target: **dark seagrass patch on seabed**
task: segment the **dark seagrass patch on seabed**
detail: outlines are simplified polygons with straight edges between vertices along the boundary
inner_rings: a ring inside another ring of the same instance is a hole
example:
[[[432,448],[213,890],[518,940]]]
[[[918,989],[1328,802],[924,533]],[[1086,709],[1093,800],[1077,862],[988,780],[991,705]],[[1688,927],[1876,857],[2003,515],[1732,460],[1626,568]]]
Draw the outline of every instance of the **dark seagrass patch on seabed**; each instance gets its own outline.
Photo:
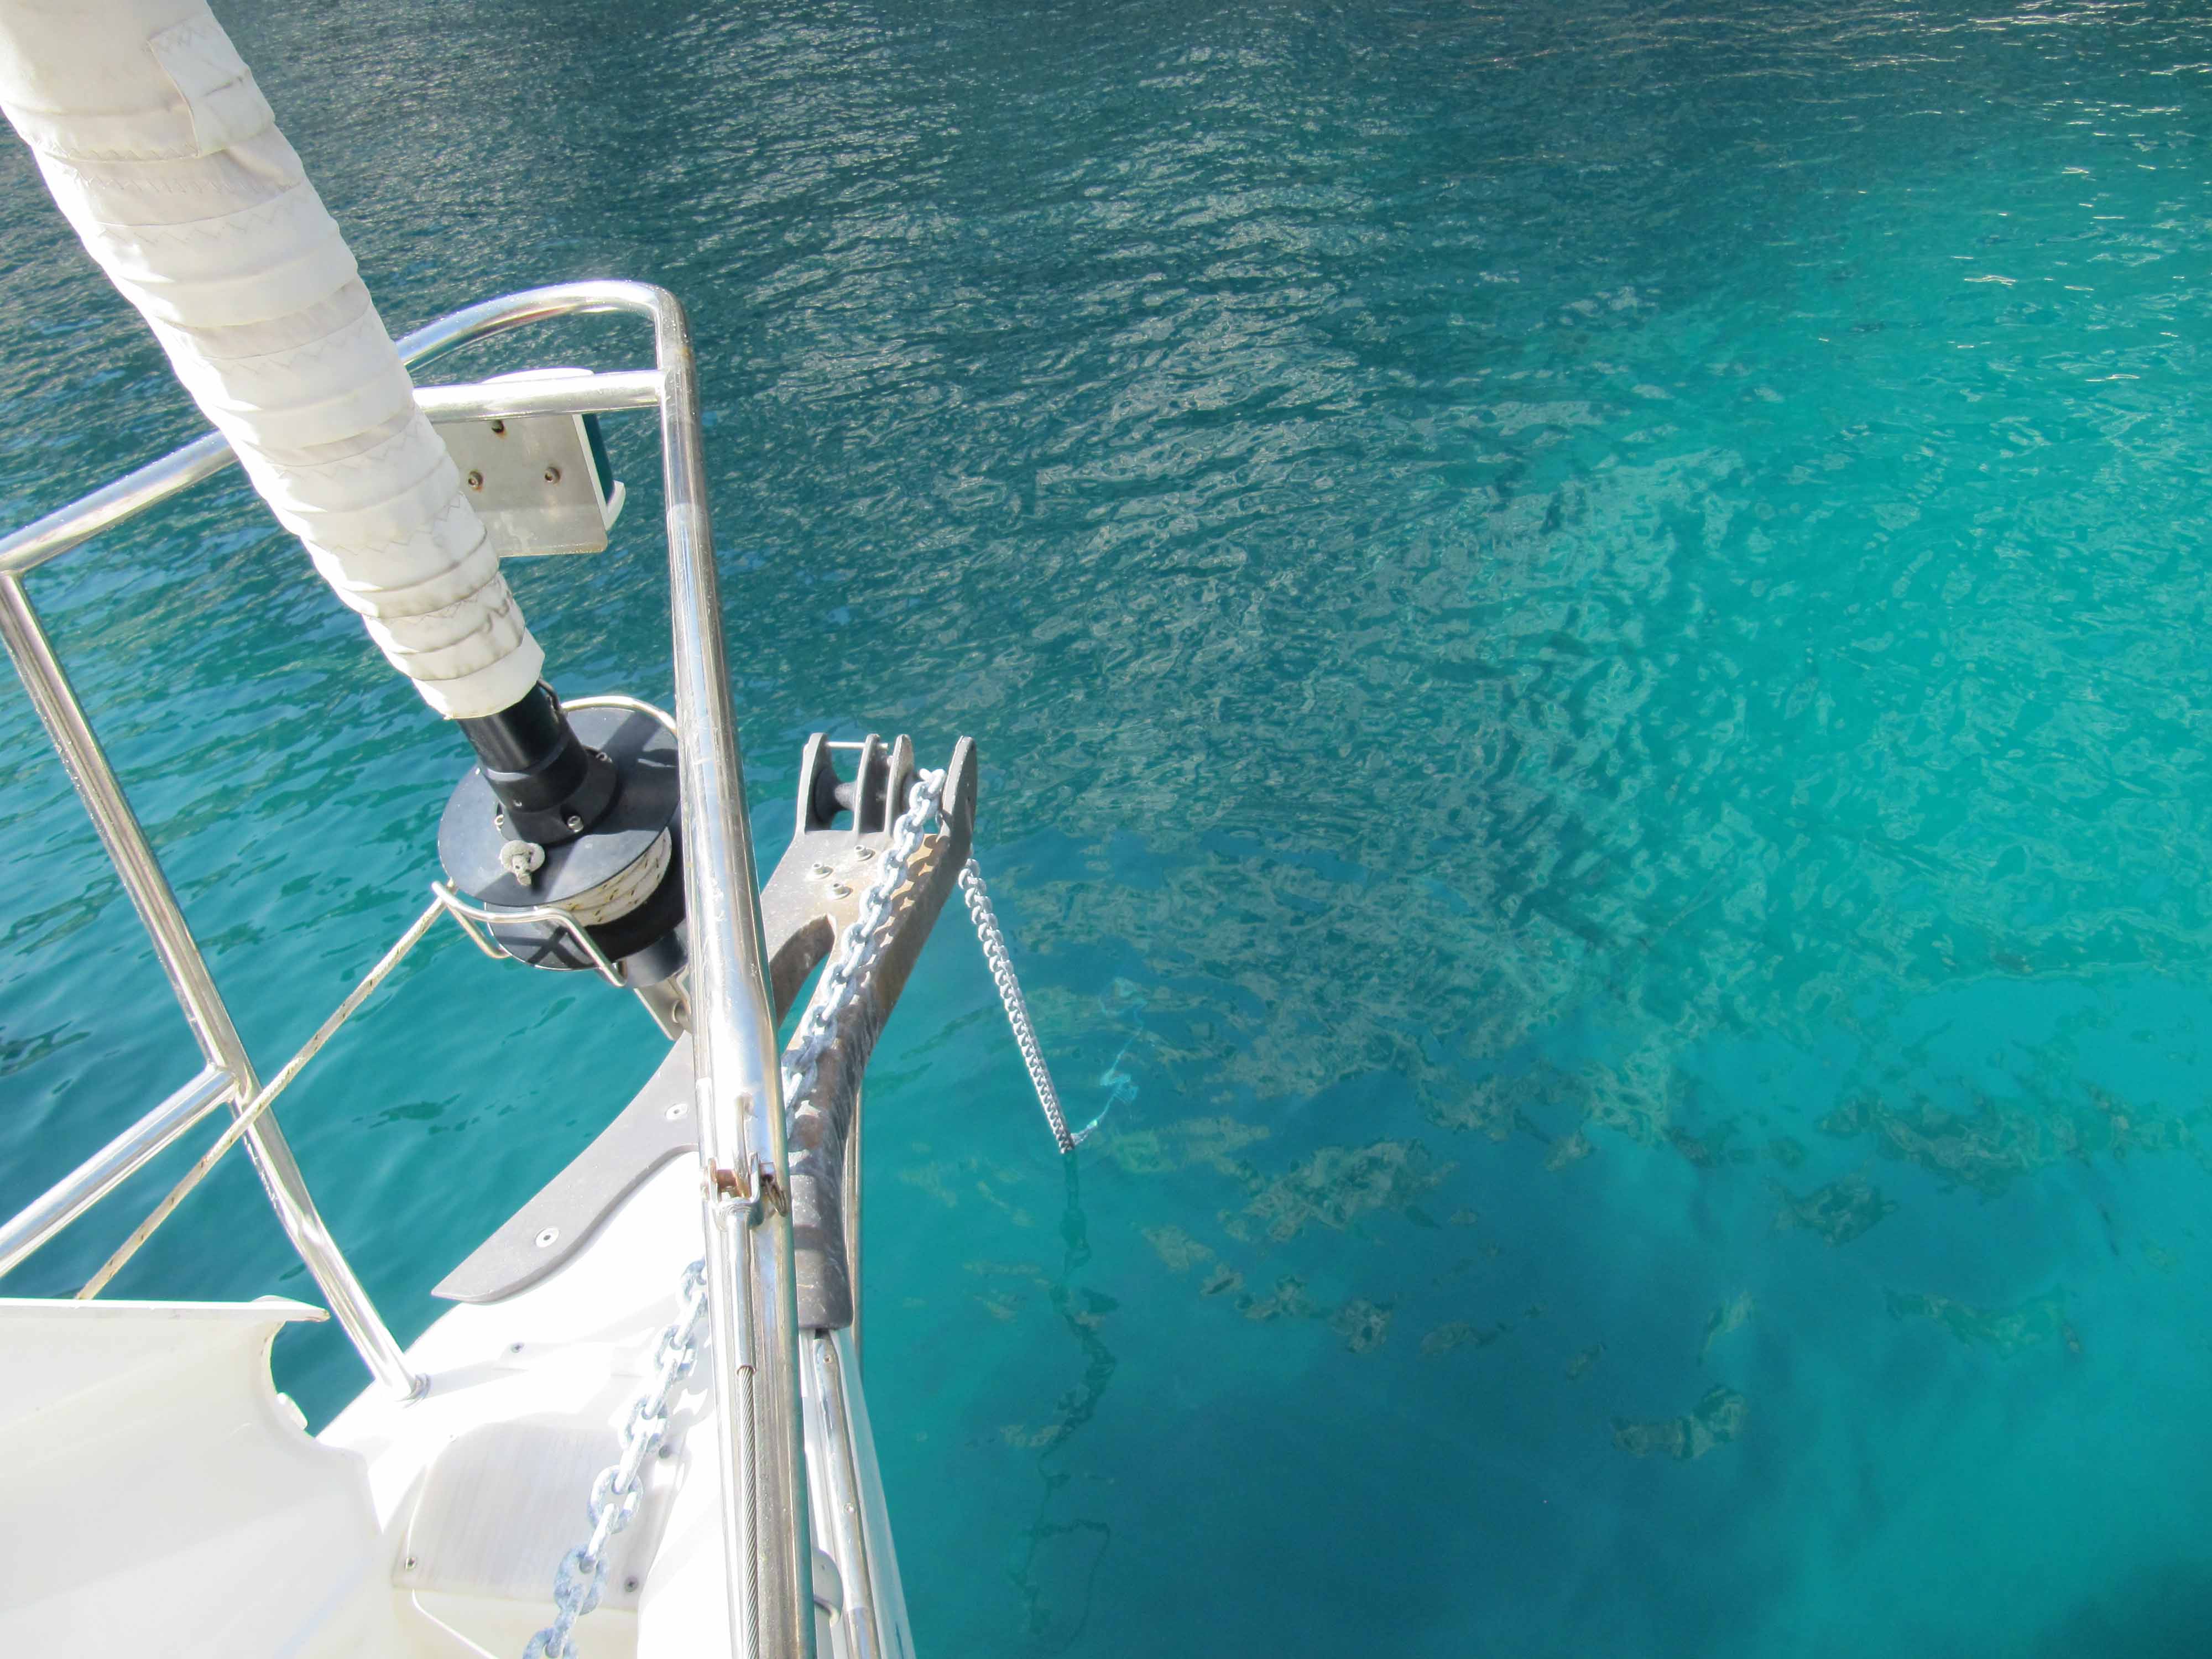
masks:
[[[1661,1455],[1680,1461],[1692,1461],[1741,1435],[1747,1419],[1747,1403],[1743,1395],[1730,1389],[1718,1385],[1706,1393],[1690,1413],[1679,1417],[1654,1419],[1612,1419],[1614,1445],[1637,1457]]]
[[[1988,1348],[2004,1357],[2054,1340],[2061,1341],[2070,1354],[2081,1352],[2080,1338],[2066,1316],[2064,1292],[2052,1292],[2008,1308],[1982,1309],[1939,1295],[1905,1293],[1890,1290],[1887,1294],[1887,1307],[1893,1319],[1927,1318],[1939,1324],[1964,1345]]]
[[[1854,1174],[1842,1177],[1800,1198],[1778,1185],[1773,1188],[1782,1203],[1773,1223],[1775,1231],[1803,1227],[1818,1234],[1832,1247],[1843,1245],[1863,1235],[1898,1206],[1863,1176]]]

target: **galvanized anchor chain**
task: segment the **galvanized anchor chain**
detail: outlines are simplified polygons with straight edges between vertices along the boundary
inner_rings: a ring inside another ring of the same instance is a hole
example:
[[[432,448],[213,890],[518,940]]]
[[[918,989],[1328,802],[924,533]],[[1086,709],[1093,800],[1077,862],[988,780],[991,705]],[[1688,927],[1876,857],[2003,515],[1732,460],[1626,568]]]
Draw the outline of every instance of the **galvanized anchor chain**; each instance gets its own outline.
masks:
[[[642,1465],[665,1441],[672,1394],[696,1364],[697,1331],[705,1310],[704,1263],[694,1261],[683,1274],[679,1315],[656,1341],[653,1381],[632,1405],[623,1431],[623,1455],[594,1481],[586,1512],[592,1528],[586,1542],[562,1558],[553,1586],[556,1620],[527,1644],[522,1659],[576,1659],[572,1636],[576,1621],[600,1604],[611,1539],[631,1522],[643,1498]],[[945,772],[920,773],[854,921],[841,936],[837,951],[788,1050],[782,1076],[787,1111],[806,1097],[818,1074],[820,1060],[833,1042],[839,1012],[864,989],[884,943],[892,902],[940,804]],[[971,858],[959,878],[986,961],[1060,1152],[1072,1152],[1083,1137],[1070,1133],[979,870]]]
[[[575,1623],[599,1604],[608,1566],[608,1551],[613,1536],[631,1523],[643,1497],[643,1466],[665,1441],[674,1391],[694,1369],[697,1353],[696,1336],[707,1304],[703,1263],[696,1260],[684,1271],[678,1318],[661,1333],[654,1346],[653,1380],[631,1406],[622,1431],[623,1451],[620,1460],[602,1471],[593,1484],[586,1510],[592,1528],[586,1542],[563,1557],[556,1571],[552,1596],[556,1613],[553,1624],[535,1634],[524,1650],[524,1659],[575,1659],[572,1638]]]
[[[1015,1041],[1031,1079],[1040,1105],[1061,1155],[1071,1153],[1090,1131],[1071,1134],[977,862],[971,856],[962,871],[960,884],[990,975],[998,991]]]
[[[938,810],[946,775],[939,770],[917,775],[907,808],[895,825],[878,875],[863,897],[859,915],[842,937],[839,959],[824,973],[828,995],[817,994],[797,1034],[783,1073],[787,1110],[806,1097],[813,1085],[821,1056],[831,1043],[837,1012],[866,979],[881,947],[892,897],[921,846],[927,823]],[[1073,1151],[1090,1130],[1071,1133],[978,865],[971,856],[958,879],[986,963],[1055,1144],[1063,1155]]]
[[[908,866],[921,847],[926,825],[939,808],[946,775],[941,770],[918,773],[905,810],[894,825],[876,876],[863,896],[856,918],[841,937],[836,957],[824,971],[823,982],[802,1020],[785,1060],[783,1080],[787,1115],[809,1096],[818,1073],[821,1058],[833,1043],[838,1014],[866,982],[883,945],[893,896],[905,879]]]

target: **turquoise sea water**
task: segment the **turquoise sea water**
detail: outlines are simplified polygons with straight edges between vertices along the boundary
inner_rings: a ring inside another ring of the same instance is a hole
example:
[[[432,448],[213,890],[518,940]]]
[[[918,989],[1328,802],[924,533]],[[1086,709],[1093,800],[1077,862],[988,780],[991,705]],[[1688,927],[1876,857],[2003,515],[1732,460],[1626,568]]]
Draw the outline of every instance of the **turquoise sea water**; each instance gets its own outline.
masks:
[[[1070,1109],[1109,1116],[1070,1166],[1053,1157],[972,946],[948,929],[890,1029],[868,1094],[867,1377],[917,1638],[931,1655],[2183,1656],[2212,1649],[2206,1096],[2212,1039],[2205,311],[2212,284],[2212,26],[2183,5],[1073,4],[1069,6],[222,5],[398,330],[488,293],[583,274],[651,277],[692,305],[758,837],[774,858],[807,731],[976,737],[988,763],[979,842]],[[301,1040],[417,908],[459,753],[233,480],[33,583],[264,1067]],[[489,965],[450,939],[308,1073],[282,1115],[337,1231],[404,1334],[434,1316],[427,1287],[586,1140],[654,1059],[650,1025],[587,984]],[[191,1072],[191,1046],[18,688],[0,678],[0,1209],[13,1209]],[[9,150],[0,167],[0,508],[20,520],[191,434],[185,400]],[[635,501],[610,556],[514,571],[562,689],[665,695],[665,597],[648,433],[615,434]],[[235,1163],[124,1274],[123,1294],[312,1293]],[[178,1170],[173,1160],[8,1281],[17,1293],[70,1291]],[[322,1331],[280,1347],[279,1377],[320,1419],[360,1385],[349,1352]],[[595,322],[528,355],[615,367],[636,359],[635,334]]]

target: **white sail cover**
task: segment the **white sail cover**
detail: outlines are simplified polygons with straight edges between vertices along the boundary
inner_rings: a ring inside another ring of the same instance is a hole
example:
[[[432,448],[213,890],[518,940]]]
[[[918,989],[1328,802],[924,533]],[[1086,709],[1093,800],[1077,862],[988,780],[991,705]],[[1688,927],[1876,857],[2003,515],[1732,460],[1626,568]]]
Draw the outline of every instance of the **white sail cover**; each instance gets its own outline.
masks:
[[[414,404],[411,385],[344,242],[243,62],[203,0],[0,0],[0,108],[33,150],[53,197],[94,259],[152,327],[188,392],[231,443],[258,491],[388,657],[442,714],[460,719],[498,712],[525,695],[540,675],[543,653],[528,632],[445,447]]]

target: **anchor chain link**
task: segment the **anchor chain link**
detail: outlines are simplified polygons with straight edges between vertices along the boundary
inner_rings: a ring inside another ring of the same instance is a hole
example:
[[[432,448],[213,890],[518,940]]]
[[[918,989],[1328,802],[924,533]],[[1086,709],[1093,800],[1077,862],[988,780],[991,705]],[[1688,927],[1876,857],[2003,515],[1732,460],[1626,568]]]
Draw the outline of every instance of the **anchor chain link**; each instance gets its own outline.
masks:
[[[553,1624],[534,1634],[524,1650],[524,1659],[574,1659],[573,1632],[577,1621],[599,1604],[608,1568],[608,1552],[613,1538],[633,1521],[643,1498],[643,1467],[665,1441],[675,1390],[692,1372],[697,1358],[697,1334],[707,1304],[703,1261],[694,1261],[680,1279],[678,1317],[659,1334],[653,1349],[652,1381],[632,1404],[622,1431],[623,1453],[595,1480],[586,1509],[592,1528],[585,1543],[564,1555],[556,1571],[552,1594],[556,1613]]]
[[[1071,1153],[1090,1130],[1071,1134],[1038,1038],[976,860],[970,857],[963,869],[959,882],[991,976],[998,991],[1014,1038],[1060,1153]]]
[[[907,807],[894,825],[876,875],[863,896],[855,919],[841,935],[837,955],[828,968],[787,1052],[782,1074],[787,1116],[811,1094],[818,1073],[820,1060],[834,1042],[838,1017],[866,983],[885,940],[893,896],[906,878],[908,866],[920,850],[928,822],[938,812],[946,775],[940,770],[920,772],[913,782]]]

